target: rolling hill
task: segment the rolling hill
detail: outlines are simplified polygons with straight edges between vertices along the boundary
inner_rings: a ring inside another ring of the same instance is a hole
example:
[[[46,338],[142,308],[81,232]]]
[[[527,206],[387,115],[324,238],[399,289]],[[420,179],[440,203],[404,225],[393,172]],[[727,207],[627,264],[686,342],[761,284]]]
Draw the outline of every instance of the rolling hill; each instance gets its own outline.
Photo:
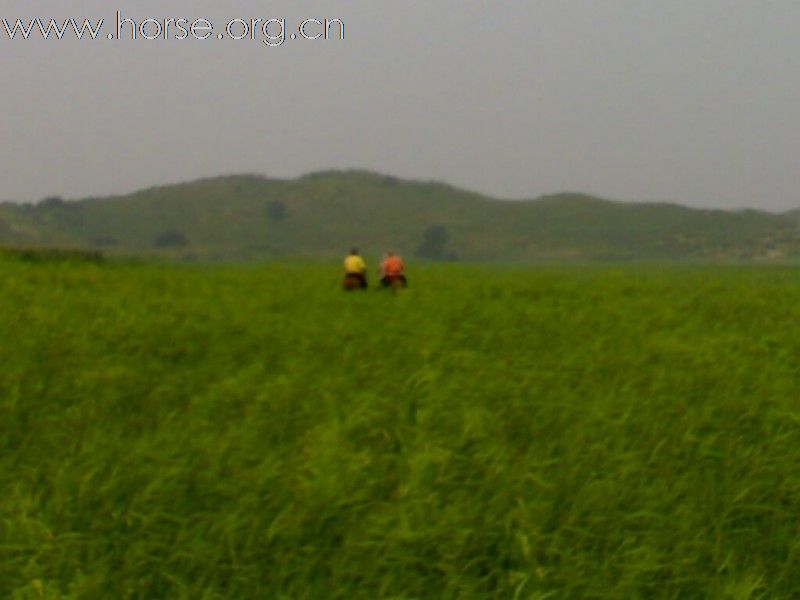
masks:
[[[696,210],[673,204],[615,202],[579,194],[560,194],[527,201],[498,200],[439,183],[411,181],[363,171],[329,171],[288,180],[251,175],[222,177],[154,188],[124,196],[67,201],[51,198],[34,205],[0,204],[0,242],[9,245],[67,246],[100,249],[112,253],[165,255],[188,260],[245,260],[284,257],[336,257],[352,245],[359,245],[367,255],[375,255],[393,247],[406,254],[441,260],[524,262],[548,260],[714,260],[787,259],[800,256],[800,228],[796,213],[780,215],[757,211]]]

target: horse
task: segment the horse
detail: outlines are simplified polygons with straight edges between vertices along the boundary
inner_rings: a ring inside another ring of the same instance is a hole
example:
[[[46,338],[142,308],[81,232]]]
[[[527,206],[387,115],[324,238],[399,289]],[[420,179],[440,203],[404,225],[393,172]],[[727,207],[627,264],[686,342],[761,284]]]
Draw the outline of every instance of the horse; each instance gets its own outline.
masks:
[[[384,288],[390,289],[395,292],[408,287],[408,282],[406,277],[401,274],[396,275],[387,275],[380,281]]]
[[[357,274],[350,273],[346,275],[343,281],[343,289],[346,291],[367,290],[367,285],[366,280],[364,277]]]

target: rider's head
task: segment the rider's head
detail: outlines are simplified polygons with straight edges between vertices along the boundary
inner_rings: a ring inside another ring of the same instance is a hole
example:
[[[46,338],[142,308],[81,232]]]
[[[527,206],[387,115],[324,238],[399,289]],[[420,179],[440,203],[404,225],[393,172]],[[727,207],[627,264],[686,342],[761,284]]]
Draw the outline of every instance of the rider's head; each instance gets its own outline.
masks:
[[[396,254],[392,251],[388,251],[387,254],[388,257],[394,257],[395,255]]]
[[[354,248],[351,249],[350,253],[351,255],[355,256],[359,255],[359,249],[354,247]]]

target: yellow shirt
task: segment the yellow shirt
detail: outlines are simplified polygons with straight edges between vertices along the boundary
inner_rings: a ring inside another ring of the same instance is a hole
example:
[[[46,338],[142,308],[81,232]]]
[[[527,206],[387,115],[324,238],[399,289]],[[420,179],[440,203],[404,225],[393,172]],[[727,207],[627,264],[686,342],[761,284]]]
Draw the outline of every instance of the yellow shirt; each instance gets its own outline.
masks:
[[[346,273],[358,273],[356,274],[364,273],[367,269],[366,265],[364,261],[361,256],[355,255],[351,255],[346,258],[344,262],[344,266]]]

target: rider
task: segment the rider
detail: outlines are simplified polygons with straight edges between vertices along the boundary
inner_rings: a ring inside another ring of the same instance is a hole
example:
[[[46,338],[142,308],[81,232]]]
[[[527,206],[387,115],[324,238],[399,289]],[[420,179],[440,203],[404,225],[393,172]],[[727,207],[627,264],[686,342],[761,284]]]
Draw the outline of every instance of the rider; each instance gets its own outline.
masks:
[[[366,275],[367,271],[367,267],[357,248],[353,248],[350,253],[345,259],[344,264],[345,273],[347,278],[353,278],[358,280],[359,284],[362,289],[367,289],[368,285]]]
[[[381,281],[382,285],[387,287],[391,285],[392,280],[399,280],[403,286],[407,286],[407,280],[405,274],[405,264],[401,257],[397,256],[394,252],[388,252],[381,264]]]

